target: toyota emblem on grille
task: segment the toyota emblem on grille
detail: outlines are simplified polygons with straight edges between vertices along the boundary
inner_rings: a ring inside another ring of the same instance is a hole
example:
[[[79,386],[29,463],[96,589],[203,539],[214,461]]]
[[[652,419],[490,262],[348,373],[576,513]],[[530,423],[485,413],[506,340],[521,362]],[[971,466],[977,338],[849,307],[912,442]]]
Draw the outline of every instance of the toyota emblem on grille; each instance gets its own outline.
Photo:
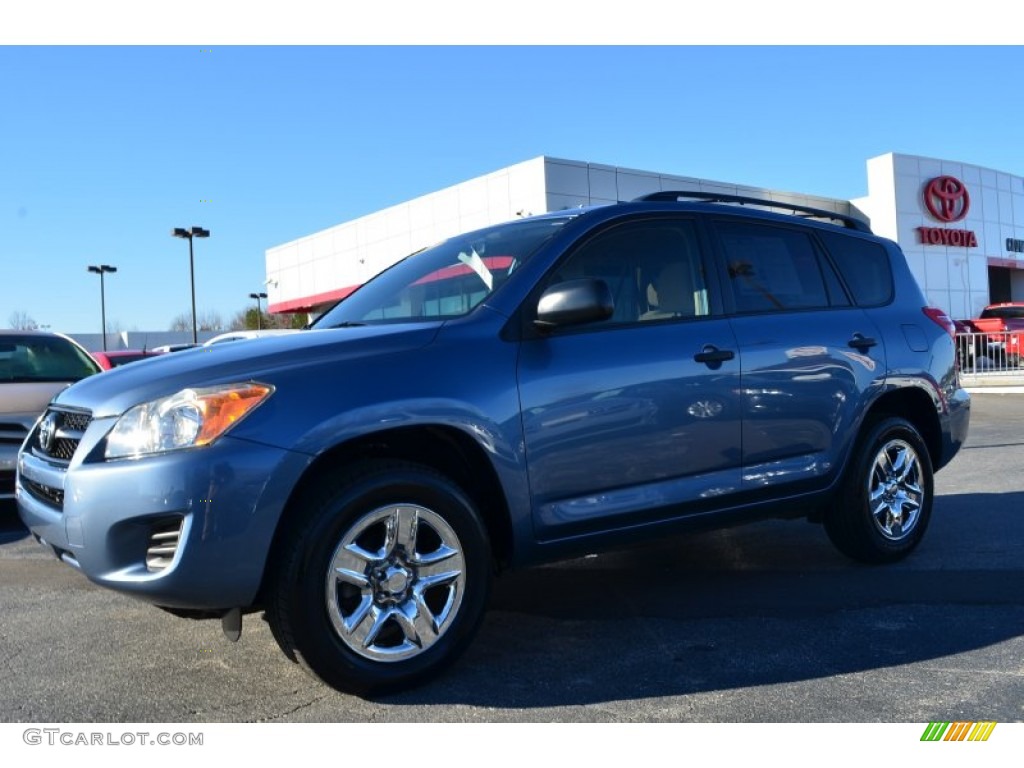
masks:
[[[43,451],[50,453],[54,444],[57,428],[57,414],[52,411],[45,416],[40,425],[39,436],[39,444]]]

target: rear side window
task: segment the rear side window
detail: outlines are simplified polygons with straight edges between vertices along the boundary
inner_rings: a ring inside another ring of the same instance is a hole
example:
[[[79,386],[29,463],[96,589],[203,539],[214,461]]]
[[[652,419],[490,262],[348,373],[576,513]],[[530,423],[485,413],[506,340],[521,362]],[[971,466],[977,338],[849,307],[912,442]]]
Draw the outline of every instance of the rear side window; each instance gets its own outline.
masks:
[[[715,226],[723,246],[726,260],[728,280],[737,314],[822,308],[845,303],[834,286],[829,290],[819,253],[810,237],[804,232],[780,227],[742,223],[715,222]]]
[[[820,234],[824,243],[852,294],[857,305],[864,307],[880,306],[890,303],[893,297],[893,279],[888,254],[882,245],[859,238],[825,232]]]

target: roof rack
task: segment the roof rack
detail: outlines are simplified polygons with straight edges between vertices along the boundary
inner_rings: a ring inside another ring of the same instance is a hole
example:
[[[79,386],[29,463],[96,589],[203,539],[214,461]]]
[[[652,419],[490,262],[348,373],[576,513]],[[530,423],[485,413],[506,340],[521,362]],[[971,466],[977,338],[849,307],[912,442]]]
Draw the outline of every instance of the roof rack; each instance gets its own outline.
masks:
[[[664,191],[644,195],[634,199],[633,202],[672,202],[692,199],[706,202],[729,203],[784,209],[804,218],[821,218],[837,222],[850,229],[870,233],[870,228],[867,223],[854,217],[822,209],[790,203],[729,194],[695,191]]]

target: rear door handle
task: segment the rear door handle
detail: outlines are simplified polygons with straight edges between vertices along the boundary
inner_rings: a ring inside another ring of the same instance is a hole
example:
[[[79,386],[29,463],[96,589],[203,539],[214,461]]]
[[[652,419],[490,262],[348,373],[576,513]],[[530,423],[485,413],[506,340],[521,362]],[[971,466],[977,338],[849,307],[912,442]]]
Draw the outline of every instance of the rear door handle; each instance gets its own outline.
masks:
[[[723,350],[709,344],[704,346],[700,352],[694,355],[694,360],[699,363],[715,364],[734,359],[735,353],[730,350]]]
[[[854,334],[848,343],[849,347],[854,348],[862,352],[878,344],[877,340],[871,337],[866,337],[859,332]]]

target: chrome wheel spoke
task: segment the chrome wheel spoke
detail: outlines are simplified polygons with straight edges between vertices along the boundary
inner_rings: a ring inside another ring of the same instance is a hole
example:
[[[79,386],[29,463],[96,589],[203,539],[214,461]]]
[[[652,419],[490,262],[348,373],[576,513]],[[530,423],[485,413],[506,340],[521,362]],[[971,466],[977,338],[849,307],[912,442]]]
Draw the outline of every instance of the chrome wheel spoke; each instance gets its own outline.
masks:
[[[334,568],[335,575],[338,581],[347,583],[362,589],[369,589],[369,581],[364,572],[360,571],[356,571],[343,567],[338,566]]]
[[[887,449],[883,449],[880,453],[877,460],[877,467],[883,478],[892,476],[895,471],[892,461]]]
[[[869,502],[875,515],[885,504],[885,491],[883,486],[876,486],[869,494]]]
[[[443,542],[435,551],[427,553],[415,553],[415,559],[410,561],[419,568],[428,568],[446,560],[460,555],[459,550]]]
[[[420,599],[413,599],[404,604],[401,611],[397,615],[398,621],[408,641],[423,649],[431,646],[439,637],[439,628],[435,618],[426,604]]]
[[[369,564],[380,561],[384,553],[378,552],[370,552],[355,543],[350,543],[339,550],[334,559],[335,567],[345,568],[349,570],[361,570],[366,568]]]
[[[347,617],[343,617],[344,626],[349,635],[357,635],[359,628],[368,623],[367,619],[374,610],[374,604],[372,598],[369,594],[364,594],[359,604]],[[369,632],[369,626],[361,631],[363,636]],[[372,626],[372,619],[370,619],[370,625]]]
[[[394,509],[386,524],[386,536],[384,548],[385,553],[389,556],[396,552],[402,552],[410,555],[415,552],[419,515],[415,508],[403,506]]]
[[[896,478],[900,483],[904,483],[911,474],[916,472],[917,463],[915,456],[911,453],[909,447],[900,451],[897,456],[897,460],[894,467],[894,471]]]
[[[354,628],[352,639],[365,649],[371,647],[375,642],[382,629],[393,616],[395,611],[391,608],[381,610],[378,606],[374,605],[364,618]]]
[[[460,568],[453,568],[447,563],[439,563],[432,566],[418,569],[417,588],[421,592],[431,588],[456,582],[462,577],[464,571]]]

